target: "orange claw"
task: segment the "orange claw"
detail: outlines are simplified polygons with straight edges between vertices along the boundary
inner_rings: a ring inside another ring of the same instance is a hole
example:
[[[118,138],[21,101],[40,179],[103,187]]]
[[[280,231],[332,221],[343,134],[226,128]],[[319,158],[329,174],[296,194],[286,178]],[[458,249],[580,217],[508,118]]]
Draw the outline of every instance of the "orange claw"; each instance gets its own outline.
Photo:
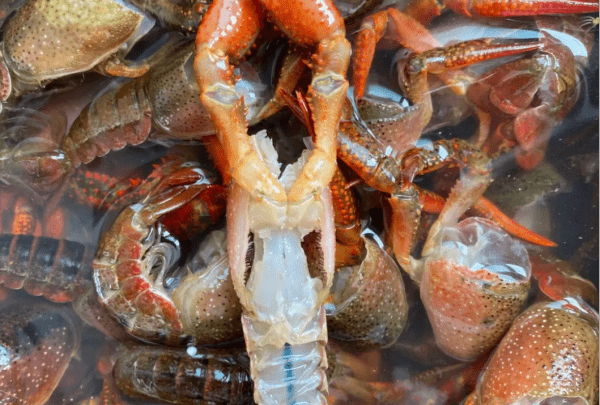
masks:
[[[211,117],[234,179],[254,195],[268,196],[277,201],[286,200],[286,194],[282,187],[260,160],[251,145],[248,136],[243,100],[234,88],[235,80],[229,58],[241,58],[252,44],[262,28],[264,15],[261,5],[251,0],[214,1],[203,18],[196,37],[196,56],[194,62],[194,69],[201,94],[201,100]],[[224,18],[241,22],[230,26],[221,26]]]
[[[309,195],[319,193],[331,180],[335,167],[335,135],[340,118],[348,84],[345,78],[351,50],[346,38],[343,20],[331,0],[325,0],[317,4],[308,0],[296,0],[291,6],[285,2],[269,0],[218,0],[213,2],[204,17],[197,33],[194,68],[201,93],[201,100],[210,115],[232,171],[231,177],[255,197],[266,197],[275,201],[302,201]],[[248,137],[243,101],[235,89],[233,71],[230,58],[241,58],[253,43],[262,28],[265,11],[281,30],[299,45],[316,49],[311,61],[313,78],[307,94],[315,123],[315,148],[288,195],[253,149]],[[228,21],[237,21],[232,26]]]
[[[550,247],[556,247],[557,244],[541,236],[517,223],[506,215],[490,201],[484,197],[480,197],[473,208],[480,215],[496,222],[508,233],[527,242],[541,246]]]
[[[365,257],[367,251],[361,233],[362,228],[356,210],[356,201],[348,183],[342,172],[336,168],[333,178],[329,185],[332,197],[332,201],[336,231],[335,269],[347,266],[353,266],[361,263]],[[298,91],[295,98],[284,89],[280,89],[279,96],[287,105],[298,119],[305,125],[311,137],[315,138],[314,124],[306,98]]]

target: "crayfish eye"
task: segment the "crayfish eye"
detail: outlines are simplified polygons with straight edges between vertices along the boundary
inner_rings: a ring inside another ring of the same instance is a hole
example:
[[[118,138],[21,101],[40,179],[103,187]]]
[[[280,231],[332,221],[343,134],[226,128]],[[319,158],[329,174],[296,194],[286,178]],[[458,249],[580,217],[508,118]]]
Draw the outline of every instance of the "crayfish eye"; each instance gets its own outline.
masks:
[[[416,56],[418,55],[414,54],[409,58],[408,62],[405,67],[405,74],[409,77],[413,76],[422,72],[425,68],[425,63],[423,59]]]

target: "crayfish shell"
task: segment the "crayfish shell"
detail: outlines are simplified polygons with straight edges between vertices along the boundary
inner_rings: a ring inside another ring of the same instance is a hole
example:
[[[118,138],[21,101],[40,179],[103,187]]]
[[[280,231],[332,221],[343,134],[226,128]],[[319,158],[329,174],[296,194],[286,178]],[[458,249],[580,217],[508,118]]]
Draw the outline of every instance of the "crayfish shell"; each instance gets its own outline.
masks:
[[[223,241],[219,242],[209,237],[199,248],[199,255],[184,267],[179,266],[181,245],[163,230],[162,225],[156,223],[156,218],[175,210],[197,196],[199,191],[206,190],[205,184],[185,185],[154,196],[147,204],[132,204],[123,211],[102,239],[93,263],[95,284],[101,301],[111,313],[134,337],[150,342],[178,346],[186,345],[191,341],[197,344],[212,344],[241,337],[240,319],[241,308],[231,281]],[[156,215],[158,204],[171,205],[170,209],[163,209],[162,215]],[[180,198],[174,200],[173,194]]]
[[[540,404],[566,404],[589,405],[598,404],[598,370],[599,364],[598,343],[598,315],[588,306],[570,298],[561,301],[538,303],[530,307],[517,318],[497,348],[479,379],[475,393],[470,396],[467,405],[484,404],[502,405],[515,404],[531,405]]]
[[[154,20],[143,13],[137,7],[116,1],[89,0],[85,2],[66,0],[53,1],[47,0],[28,1],[7,23],[3,43],[4,57],[12,73],[16,75],[20,82],[36,85],[44,81],[88,70],[123,47],[130,48],[136,41],[150,30],[154,24]],[[64,10],[78,10],[78,13],[65,13]]]
[[[45,403],[59,383],[72,358],[79,346],[80,337],[78,331],[70,317],[62,310],[50,305],[39,304],[26,307],[17,304],[10,307],[3,307],[0,312],[0,403],[4,405],[40,405]]]
[[[408,315],[408,305],[400,269],[393,259],[372,240],[365,238],[365,244],[367,253],[360,265],[343,268],[337,271],[331,291],[330,301],[326,305],[328,312],[327,319],[330,337],[338,340],[352,342],[353,347],[363,350],[386,347],[394,343],[404,329]]]
[[[122,345],[113,370],[114,380],[122,393],[148,401],[161,401],[178,404],[252,404],[251,395],[253,387],[249,371],[249,360],[245,351],[237,349],[213,349],[190,347],[186,349],[179,349],[156,346]]]
[[[452,357],[466,361],[475,359],[495,345],[521,311],[529,291],[531,270],[528,255],[525,247],[489,221],[478,218],[470,218],[458,224],[457,229],[446,229],[440,239],[441,243],[427,259],[421,283],[420,293],[435,335],[438,346]]]
[[[197,342],[206,343],[217,343],[232,340],[242,336],[242,326],[240,320],[242,308],[235,292],[230,274],[228,258],[226,247],[226,236],[224,231],[216,230],[211,233],[203,242],[191,263],[191,267],[195,269],[205,269],[192,276],[186,277],[175,291],[172,300],[184,325],[188,325],[188,331],[193,335]]]
[[[150,71],[145,79],[144,87],[149,105],[152,110],[152,118],[153,126],[159,132],[178,139],[196,139],[206,135],[214,134],[215,130],[208,113],[200,101],[200,92],[193,71],[193,64],[195,53],[195,44],[188,42],[178,46],[175,52],[165,58]],[[259,112],[271,96],[266,85],[260,82],[256,73],[247,61],[240,61],[235,70],[240,70],[240,78],[236,82],[236,91],[243,95],[247,118],[250,124],[255,123]]]

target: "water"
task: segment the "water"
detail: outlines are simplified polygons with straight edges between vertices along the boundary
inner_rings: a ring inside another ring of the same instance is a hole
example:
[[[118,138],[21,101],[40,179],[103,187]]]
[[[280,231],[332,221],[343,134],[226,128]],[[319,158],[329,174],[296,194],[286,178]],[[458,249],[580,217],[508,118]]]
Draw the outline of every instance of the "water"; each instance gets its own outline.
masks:
[[[558,247],[546,251],[560,259],[569,262],[581,277],[590,280],[598,288],[598,30],[596,26],[592,31],[594,40],[589,65],[583,71],[584,82],[578,102],[569,114],[552,132],[544,164],[533,172],[526,172],[516,166],[514,159],[505,156],[494,163],[494,181],[486,195],[508,213],[529,222],[534,229],[557,243]],[[452,365],[457,363],[434,346],[430,327],[414,283],[405,276],[405,283],[410,301],[409,325],[396,344],[384,350],[363,354],[347,354],[342,364],[353,366],[354,386],[358,387],[366,381],[395,382],[397,390],[423,386],[423,391],[413,390],[412,404],[433,396],[440,402],[445,394],[432,390],[420,380],[413,380],[416,375],[432,368]],[[24,306],[45,305],[53,310],[58,307],[70,314],[81,333],[81,343],[62,379],[47,403],[51,405],[75,404],[99,393],[108,368],[104,355],[117,345],[115,341],[80,321],[70,309],[70,304],[48,304],[45,299],[31,296],[20,290],[5,290],[0,295],[3,299],[1,310],[14,303]],[[65,210],[65,237],[95,247],[101,234],[117,216],[117,208],[102,213],[77,200],[75,193],[63,198],[50,198],[48,193],[41,194],[18,185],[0,189],[2,233],[10,233],[17,197],[24,197],[29,201],[34,219],[48,218],[50,204],[56,202]],[[145,179],[160,160],[172,147],[169,142],[160,144],[150,143],[113,152],[85,166],[85,170],[105,174],[127,183],[131,177]],[[50,98],[46,96],[23,101],[22,105],[40,108],[56,120],[65,119],[69,124],[92,96],[81,96],[83,87],[93,95],[103,78],[91,74],[86,76],[81,88]],[[281,154],[292,160],[305,133],[294,131],[299,125],[285,112],[262,124],[274,138],[286,137],[295,132],[290,138],[299,142],[277,145]],[[434,130],[425,135],[430,140],[453,137],[470,138],[478,126],[476,118],[460,116],[460,124],[442,125],[447,117],[441,112],[435,116]],[[383,229],[382,207],[379,199],[371,199],[373,192],[359,184],[358,189],[365,212],[364,219],[377,234]],[[382,53],[375,68],[379,72],[377,82],[385,81],[390,89],[397,91],[397,86],[388,79],[394,76],[389,67],[394,55]],[[205,152],[195,145],[180,149],[200,160],[208,168],[213,167]],[[342,384],[332,384],[332,394],[349,396],[349,387]],[[76,103],[63,113],[56,113],[67,99],[88,98]],[[23,135],[9,127],[5,132],[14,138],[8,145],[18,143]],[[183,242],[183,250],[193,251],[194,245],[204,234],[188,242]],[[0,363],[6,358],[6,349],[0,346]],[[338,347],[351,350],[352,344],[337,342]],[[436,181],[435,177],[419,180],[423,185]],[[33,226],[46,233],[43,222]],[[239,336],[235,336],[234,346],[243,344]],[[448,374],[455,376],[460,372],[450,367]],[[522,208],[532,203],[534,208],[528,211]],[[348,399],[347,403],[362,403],[357,399]],[[528,217],[540,212],[544,214],[532,219]],[[5,399],[0,391],[0,404]],[[428,392],[420,397],[415,392]],[[92,279],[88,269],[86,277]],[[370,207],[370,217],[365,213]]]

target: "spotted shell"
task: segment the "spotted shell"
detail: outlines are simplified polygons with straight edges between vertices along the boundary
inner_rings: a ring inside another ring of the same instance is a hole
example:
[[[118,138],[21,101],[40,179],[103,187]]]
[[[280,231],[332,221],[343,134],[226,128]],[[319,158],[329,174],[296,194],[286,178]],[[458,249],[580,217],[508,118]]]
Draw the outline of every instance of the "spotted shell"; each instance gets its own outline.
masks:
[[[340,340],[352,342],[353,346],[363,349],[370,349],[388,346],[395,342],[405,327],[408,314],[408,306],[404,286],[399,268],[392,258],[388,255],[371,240],[365,239],[367,254],[363,262],[359,265],[338,270],[332,290],[332,295],[326,307],[328,312],[327,319],[329,331],[329,337]],[[347,277],[343,276],[347,270]]]
[[[504,232],[486,220],[471,218],[460,223],[457,229],[449,228],[442,237],[442,243],[426,262],[421,283],[420,293],[435,335],[438,346],[449,355],[460,360],[473,360],[490,349],[498,342],[522,309],[529,291],[531,270],[527,253],[523,246]]]
[[[497,348],[479,379],[475,393],[469,398],[470,404],[484,404],[488,405],[558,403],[589,405],[598,403],[598,380],[599,360],[598,347],[599,341],[597,315],[590,309],[580,311],[583,305],[570,298],[556,302],[537,303],[530,307],[517,318]]]
[[[137,8],[124,2],[109,0],[88,0],[84,2],[76,0],[35,0],[27,2],[7,24],[3,44],[4,59],[12,72],[21,82],[35,84],[50,79],[88,70],[124,47],[130,47],[154,25],[154,20],[144,14]]]
[[[37,304],[25,307],[17,304],[0,310],[0,402],[4,405],[40,405],[46,402],[60,381],[79,345],[80,336],[72,321],[63,310],[48,304]]]

